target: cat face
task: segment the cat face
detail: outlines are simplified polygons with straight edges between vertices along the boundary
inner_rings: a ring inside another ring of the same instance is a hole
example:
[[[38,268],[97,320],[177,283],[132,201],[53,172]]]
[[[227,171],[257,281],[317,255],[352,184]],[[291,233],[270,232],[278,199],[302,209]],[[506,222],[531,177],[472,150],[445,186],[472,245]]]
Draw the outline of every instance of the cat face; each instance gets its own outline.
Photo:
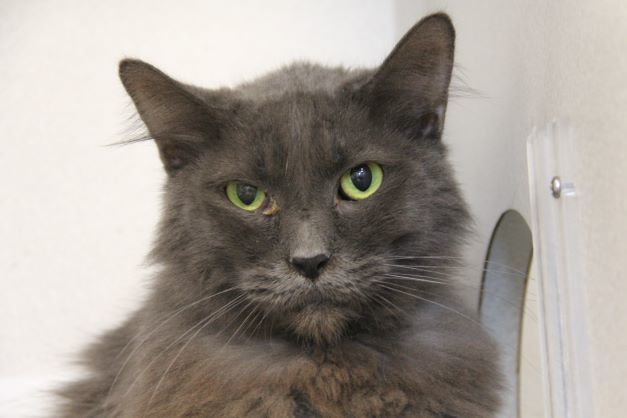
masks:
[[[451,255],[462,237],[468,216],[450,173],[440,138],[452,62],[453,35],[449,20],[441,16],[420,22],[399,44],[377,72],[351,72],[298,64],[235,90],[208,91],[180,84],[147,64],[136,61],[123,61],[120,71],[124,83],[158,147],[169,177],[166,189],[166,210],[155,255],[159,261],[203,277],[198,286],[180,285],[194,296],[205,289],[236,288],[248,303],[284,332],[318,342],[335,340],[352,327],[357,329],[378,319],[400,320],[383,301],[397,307],[414,308],[417,302],[391,293],[381,286],[403,257]],[[323,88],[317,80],[329,81]]]

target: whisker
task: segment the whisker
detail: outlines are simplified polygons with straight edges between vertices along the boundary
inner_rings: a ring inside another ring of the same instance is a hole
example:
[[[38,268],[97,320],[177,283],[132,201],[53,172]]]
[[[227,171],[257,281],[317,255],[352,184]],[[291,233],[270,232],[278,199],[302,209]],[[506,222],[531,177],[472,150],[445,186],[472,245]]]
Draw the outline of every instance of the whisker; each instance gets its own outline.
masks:
[[[392,285],[388,283],[386,285],[380,284],[380,286],[389,290],[398,292],[406,295],[440,307],[461,316],[477,326],[483,329],[485,329],[482,323],[452,308],[443,304],[434,301],[417,295],[408,293],[393,287],[388,287],[387,285]],[[500,344],[507,348],[511,350],[515,350],[519,353],[520,359],[529,365],[533,369],[539,373],[540,371],[522,352],[518,351],[518,348],[509,344],[501,342]],[[423,293],[429,293],[428,291]]]
[[[217,318],[227,311],[237,302],[241,300],[246,296],[242,294],[227,303],[220,308],[199,321],[177,338],[167,346],[144,367],[136,376],[123,395],[124,396],[128,395],[128,394],[140,378],[154,363],[160,357],[183,338],[197,327],[213,318]]]
[[[450,273],[432,270],[429,270],[435,266],[413,266],[415,265],[410,266],[406,265],[390,264],[382,264],[383,266],[401,269],[429,272],[440,275],[446,277],[450,277]],[[459,267],[445,267],[448,268],[453,268],[457,269]]]
[[[469,284],[465,283],[451,282],[439,282],[433,281],[429,283],[441,284],[442,285],[455,287],[460,286],[467,287],[472,289],[479,290],[484,293],[490,294],[499,299],[507,303],[512,306],[517,307],[519,306],[517,303],[498,294],[496,292],[485,289],[481,286],[476,286]],[[387,277],[392,280],[404,280],[420,282],[425,282],[421,279],[414,279],[413,277],[396,275],[392,275],[384,274],[383,276]],[[533,311],[526,307],[525,308],[524,301],[520,306],[522,306],[523,312],[527,315],[529,315],[532,320],[537,321],[537,317]],[[408,289],[417,290],[412,288]]]
[[[177,353],[173,359],[163,373],[157,384],[154,389],[151,396],[148,401],[143,414],[142,417],[145,417],[152,402],[159,388],[168,372],[185,349],[191,342],[211,321],[207,321],[190,337]],[[239,305],[245,299],[240,299],[237,303],[226,310],[223,314],[229,311],[235,306]]]
[[[439,284],[444,283],[430,276],[418,275],[414,276],[411,277],[417,281],[418,281],[426,283],[432,283]],[[393,274],[391,273],[386,273],[383,275],[390,277],[406,278],[407,276]]]
[[[433,304],[449,311],[455,313],[477,325],[482,327],[481,323],[466,315],[456,310],[445,305],[413,294],[405,292],[401,290],[391,287],[387,283],[386,285],[379,283],[380,286],[389,290],[395,291],[420,300]]]
[[[437,271],[437,269],[450,270],[463,270],[467,267],[441,266],[413,266],[390,264],[383,264],[384,266],[401,269],[417,271],[434,274],[441,276],[441,278],[452,278],[453,275],[447,272]],[[489,269],[481,269],[485,272],[508,275],[521,279],[524,277],[527,277],[529,281],[533,278],[531,276],[523,276],[513,273],[501,271],[497,271]],[[528,288],[525,293],[534,297],[537,296],[534,291]]]
[[[256,312],[258,312],[253,308],[250,313],[246,316],[242,322],[227,341],[226,342],[223,347],[227,347],[230,342],[237,334],[242,327],[248,320],[251,315]],[[252,305],[251,301],[249,304],[244,307],[242,311],[245,311],[248,307]]]
[[[112,361],[115,361],[134,341],[140,337],[142,336],[139,332],[138,334],[134,335],[128,342],[120,351],[114,358]],[[206,298],[210,298],[225,292],[234,290],[237,287],[232,287],[225,290],[209,296],[201,298],[201,299],[193,303],[204,301],[203,300]],[[184,310],[186,308],[185,306],[180,309]],[[177,310],[174,314],[178,314]],[[203,276],[206,274],[202,272]],[[164,318],[167,320],[170,318]],[[164,315],[162,318],[166,317]]]
[[[257,324],[253,329],[250,334],[249,337],[255,334],[258,329],[266,318],[269,312],[268,313],[267,311],[262,314],[260,319]],[[262,312],[264,311],[260,311],[260,313]],[[255,319],[256,320],[257,316]]]
[[[134,349],[130,353],[120,367],[109,388],[103,404],[107,404],[113,389],[122,372],[134,354],[153,334],[172,319],[184,311],[198,304],[206,301],[220,295],[236,289],[236,287],[232,287],[227,289],[202,298],[178,309],[173,313],[169,315],[166,319],[162,321],[147,334],[144,337]],[[142,334],[139,333],[129,340],[129,341],[115,358],[116,359],[129,347],[132,342],[139,338]]]
[[[470,267],[462,266],[451,266],[429,265],[411,265],[387,264],[383,264],[383,265],[391,267],[410,269],[430,271],[443,270],[460,270],[471,269]],[[522,272],[508,271],[501,270],[488,268],[483,268],[479,270],[490,273],[504,274],[516,277],[527,277],[531,278],[531,276],[526,273]],[[441,274],[446,274],[448,273],[438,272]]]
[[[384,257],[384,259],[393,260],[409,260],[414,259],[418,260],[423,259],[431,259],[438,260],[436,259],[449,260],[456,260],[461,262],[465,264],[468,260],[464,257],[458,256],[393,256],[389,257]],[[502,267],[512,272],[527,276],[526,272],[520,270],[499,262],[488,260],[484,260],[483,264],[490,264]],[[434,266],[432,267],[440,267],[440,266]],[[461,266],[461,268],[467,268],[462,266]],[[442,268],[447,266],[441,266]]]
[[[464,257],[460,256],[435,255],[429,256],[424,256],[410,255],[404,256],[401,255],[397,256],[392,256],[384,257],[382,258],[393,259],[460,259],[464,260]]]
[[[376,298],[375,300],[383,302],[382,305],[393,317],[395,317],[399,315],[391,309],[394,309],[399,310],[403,312],[405,312],[399,308],[393,304],[393,303],[383,296],[379,294],[377,295],[373,295],[374,298]]]
[[[253,311],[255,312],[255,315],[251,320],[248,326],[243,330],[243,334],[246,335],[246,341],[247,343],[252,335],[252,333],[247,335],[249,328],[254,325],[253,324],[257,323],[258,319],[261,315],[261,311],[257,310],[256,307],[253,307]]]

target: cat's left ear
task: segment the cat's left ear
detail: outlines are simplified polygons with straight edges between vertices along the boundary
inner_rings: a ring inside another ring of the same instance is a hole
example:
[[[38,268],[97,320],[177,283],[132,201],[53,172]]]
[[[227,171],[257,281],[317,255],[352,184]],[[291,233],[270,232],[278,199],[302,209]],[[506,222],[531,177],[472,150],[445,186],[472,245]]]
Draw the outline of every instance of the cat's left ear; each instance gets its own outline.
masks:
[[[442,132],[454,57],[455,30],[450,19],[446,14],[440,13],[426,17],[416,24],[399,42],[363,89],[363,96],[370,109],[371,116],[379,121],[416,139],[430,138],[439,139]]]

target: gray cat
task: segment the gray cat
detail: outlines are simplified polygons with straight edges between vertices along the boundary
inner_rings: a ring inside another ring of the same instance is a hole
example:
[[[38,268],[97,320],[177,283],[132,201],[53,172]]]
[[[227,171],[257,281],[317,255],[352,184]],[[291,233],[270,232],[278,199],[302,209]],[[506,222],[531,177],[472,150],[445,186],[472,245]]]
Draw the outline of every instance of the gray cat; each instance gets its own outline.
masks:
[[[355,71],[299,63],[233,89],[207,90],[177,82],[150,65],[136,60],[123,60],[119,75],[157,147],[168,175],[163,215],[151,260],[162,267],[148,301],[119,328],[107,333],[87,351],[85,359],[92,374],[61,391],[66,400],[60,415],[70,417],[424,417],[492,418],[499,405],[500,380],[495,348],[478,323],[453,296],[451,271],[468,229],[469,216],[452,175],[441,138],[454,54],[454,29],[447,15],[437,13],[422,20],[408,32],[378,69]]]

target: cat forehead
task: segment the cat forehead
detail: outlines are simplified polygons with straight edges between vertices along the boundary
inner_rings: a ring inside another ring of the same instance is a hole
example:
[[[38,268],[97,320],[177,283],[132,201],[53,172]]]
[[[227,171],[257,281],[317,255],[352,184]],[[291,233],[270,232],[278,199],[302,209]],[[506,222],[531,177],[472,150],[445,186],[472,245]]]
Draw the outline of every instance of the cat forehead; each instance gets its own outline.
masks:
[[[265,160],[269,163],[275,160],[283,160],[291,158],[307,158],[312,165],[315,161],[339,164],[347,154],[353,151],[366,141],[358,141],[360,127],[365,121],[360,124],[355,120],[352,124],[351,119],[358,119],[358,115],[349,116],[350,113],[358,113],[332,97],[324,94],[298,93],[260,104],[244,123],[237,142],[242,142],[246,147],[252,151],[254,155]]]
[[[341,116],[341,105],[332,98],[324,95],[304,94],[292,94],[280,99],[267,102],[258,107],[252,127],[254,131],[249,135],[262,144],[270,144],[283,147],[287,154],[311,151],[318,149],[328,152],[339,151],[346,141],[340,133],[345,122]]]
[[[338,170],[346,169],[348,165],[370,160],[378,161],[402,158],[403,153],[397,152],[385,135],[375,126],[371,126],[367,116],[361,108],[328,94],[307,92],[290,94],[257,104],[243,119],[239,124],[226,135],[223,151],[221,157],[221,164],[248,178],[257,177],[297,177],[315,172],[317,176],[336,177]]]

